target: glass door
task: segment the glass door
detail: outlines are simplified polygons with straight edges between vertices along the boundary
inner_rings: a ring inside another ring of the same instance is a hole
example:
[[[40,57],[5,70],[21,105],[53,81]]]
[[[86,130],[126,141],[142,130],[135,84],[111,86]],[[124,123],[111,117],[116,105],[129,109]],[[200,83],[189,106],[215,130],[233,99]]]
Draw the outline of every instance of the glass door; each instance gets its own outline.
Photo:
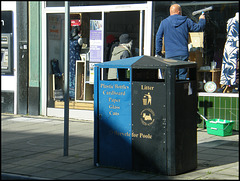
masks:
[[[115,46],[119,41],[119,38],[121,34],[129,34],[130,37],[133,41],[132,49],[131,49],[133,57],[134,56],[139,56],[140,54],[139,50],[140,48],[140,36],[141,38],[140,29],[140,11],[122,11],[118,12],[106,12],[104,15],[104,61],[109,61],[111,58],[111,51],[112,51],[111,47]]]

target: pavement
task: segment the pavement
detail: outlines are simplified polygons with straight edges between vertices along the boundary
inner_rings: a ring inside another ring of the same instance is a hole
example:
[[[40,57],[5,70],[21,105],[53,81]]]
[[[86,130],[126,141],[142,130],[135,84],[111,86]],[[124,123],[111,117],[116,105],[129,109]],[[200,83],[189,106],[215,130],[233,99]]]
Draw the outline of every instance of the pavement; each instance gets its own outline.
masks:
[[[233,135],[223,137],[208,134],[206,129],[198,128],[197,133],[198,156],[197,154],[198,164],[197,169],[192,171],[174,176],[169,176],[152,173],[129,171],[121,169],[101,167],[96,167],[93,162],[94,152],[94,124],[93,120],[85,120],[69,119],[69,138],[68,155],[64,157],[64,118],[40,116],[17,115],[11,114],[1,113],[1,180],[239,180],[239,131],[233,131]]]

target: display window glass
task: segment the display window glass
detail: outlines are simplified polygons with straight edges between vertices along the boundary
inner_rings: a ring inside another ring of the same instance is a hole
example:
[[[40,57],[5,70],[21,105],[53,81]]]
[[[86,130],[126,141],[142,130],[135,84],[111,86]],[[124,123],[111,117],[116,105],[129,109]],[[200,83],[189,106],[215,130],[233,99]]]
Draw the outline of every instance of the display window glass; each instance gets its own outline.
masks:
[[[70,6],[84,6],[101,5],[113,5],[130,4],[134,4],[145,3],[148,1],[68,1],[70,2]],[[46,1],[46,7],[63,7],[64,5],[64,1]]]
[[[189,61],[197,62],[198,92],[205,92],[204,88],[204,84],[210,81],[215,82],[217,89],[221,87],[220,79],[222,66],[223,62],[224,51],[226,42],[228,37],[229,37],[228,30],[229,29],[228,24],[229,20],[235,17],[239,11],[239,1],[175,1],[174,3],[181,5],[182,11],[182,15],[186,16],[198,24],[198,21],[203,9],[204,11],[206,21],[206,25],[203,32],[190,32],[189,35],[188,50],[189,48]],[[152,49],[155,54],[155,44],[156,34],[158,30],[160,24],[163,20],[169,16],[169,9],[172,3],[171,1],[167,2],[155,1],[153,13],[154,15],[154,23],[153,27],[154,31],[153,35],[154,39]],[[237,62],[240,59],[238,54],[235,59],[234,62]],[[232,67],[237,67],[236,63],[232,63]],[[239,31],[239,27],[237,27],[235,32]],[[163,54],[165,50],[163,47]],[[204,10],[209,9],[206,11]]]
[[[115,42],[119,42],[120,35],[124,33],[128,33],[132,41],[132,56],[139,56],[143,49],[139,40],[140,38],[140,11],[121,11],[117,12],[108,12],[104,13],[104,21],[102,18],[102,13],[98,12],[78,12],[70,13],[70,36],[74,28],[78,29],[81,36],[82,45],[81,46],[80,58],[75,61],[74,70],[70,67],[71,63],[69,65],[69,79],[73,73],[75,79],[74,84],[74,96],[70,99],[70,108],[75,108],[83,103],[93,102],[94,71],[94,65],[101,62],[110,61],[108,51],[109,35],[114,37]],[[64,106],[64,51],[64,37],[65,33],[64,26],[64,20],[65,18],[64,13],[49,13],[47,16],[47,58],[48,90],[48,107],[59,108],[63,108]],[[57,67],[54,68],[54,62]],[[141,31],[142,35],[145,31]],[[72,103],[74,107],[71,107]],[[131,17],[131,20],[128,18]]]

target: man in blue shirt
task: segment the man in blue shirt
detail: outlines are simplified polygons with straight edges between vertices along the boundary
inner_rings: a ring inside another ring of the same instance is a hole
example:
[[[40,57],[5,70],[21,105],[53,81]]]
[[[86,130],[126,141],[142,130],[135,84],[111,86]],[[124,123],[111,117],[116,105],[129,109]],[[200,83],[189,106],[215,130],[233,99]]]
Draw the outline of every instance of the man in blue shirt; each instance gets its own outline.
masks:
[[[179,4],[173,4],[170,8],[170,16],[163,20],[160,25],[156,35],[156,55],[158,56],[162,56],[162,43],[163,37],[164,35],[165,54],[165,58],[186,61],[188,61],[189,54],[188,51],[188,38],[189,32],[198,32],[202,31],[205,27],[206,22],[204,13],[199,16],[199,23],[195,23],[190,19],[185,16],[182,16],[182,12],[181,7]],[[187,69],[179,69],[179,79],[186,79],[187,73]]]

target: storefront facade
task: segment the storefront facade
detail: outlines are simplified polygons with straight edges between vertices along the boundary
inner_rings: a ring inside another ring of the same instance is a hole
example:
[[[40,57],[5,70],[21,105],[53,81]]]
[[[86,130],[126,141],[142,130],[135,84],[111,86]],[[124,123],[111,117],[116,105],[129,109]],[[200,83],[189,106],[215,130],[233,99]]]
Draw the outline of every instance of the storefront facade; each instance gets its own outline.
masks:
[[[70,9],[70,20],[73,23],[70,29],[74,27],[74,21],[79,20],[81,26],[83,41],[83,45],[81,53],[81,60],[77,60],[76,67],[75,99],[69,101],[69,114],[70,118],[93,120],[93,87],[94,83],[93,76],[93,70],[94,64],[106,61],[107,41],[108,35],[112,35],[117,39],[122,33],[128,33],[133,40],[133,56],[148,55],[155,56],[155,36],[161,21],[169,16],[169,8],[173,1],[118,1],[114,2],[108,1],[69,1]],[[64,69],[65,9],[65,1],[28,1],[28,46],[29,65],[28,76],[28,113],[40,115],[63,117],[64,113],[63,89]],[[197,23],[199,15],[192,15],[193,11],[199,10],[207,7],[212,6],[213,10],[206,12],[206,17],[207,23],[204,32],[202,47],[201,51],[191,53],[190,58],[194,61],[198,60],[198,66],[209,66],[213,60],[217,63],[217,68],[221,69],[221,64],[224,46],[226,39],[226,24],[229,18],[235,17],[235,13],[239,11],[239,1],[174,1],[182,6],[183,16],[187,16]],[[17,85],[15,76],[9,77],[2,75],[2,92],[8,90],[13,90],[8,83],[12,81],[12,85]],[[207,81],[211,79],[209,73],[205,73],[199,72],[199,92],[204,92],[202,85]],[[60,73],[63,73],[62,77],[57,77],[53,71],[51,61],[57,59]],[[98,30],[98,40],[92,38],[93,34],[92,23],[99,23],[101,27]],[[18,96],[17,91],[14,95],[15,103],[13,113],[17,114],[21,113],[17,105]],[[14,68],[17,64],[17,51],[14,54]],[[237,120],[239,116],[238,111],[235,111],[236,117]],[[227,95],[231,97],[231,92]],[[16,42],[13,47],[17,46]],[[238,98],[235,94],[233,97]],[[37,110],[35,113],[32,109]],[[8,2],[0,3],[7,4]],[[15,20],[17,15],[14,15]],[[6,8],[1,10],[7,10]]]
[[[114,35],[117,40],[119,36],[124,33],[128,33],[133,40],[133,53],[135,57],[144,54],[151,55],[152,31],[152,12],[153,4],[150,0],[149,2],[137,2],[125,4],[111,4],[108,2],[99,5],[99,4],[90,3],[81,6],[81,4],[72,6],[70,1],[70,20],[80,20],[83,39],[83,46],[81,52],[81,60],[77,60],[76,67],[75,99],[70,101],[70,117],[74,117],[80,119],[93,119],[93,67],[95,63],[100,63],[105,61],[107,44],[106,41],[108,35]],[[51,7],[51,3],[42,3],[42,41],[42,82],[41,86],[43,91],[41,91],[42,103],[42,114],[50,116],[56,116],[63,115],[64,104],[62,91],[63,87],[61,77],[59,82],[54,76],[51,69],[51,60],[57,59],[59,63],[59,68],[62,73],[64,70],[64,17],[65,8],[63,3],[60,7]],[[91,22],[95,23],[97,22],[101,24],[101,28],[99,29],[100,39],[96,41],[90,37],[92,36]],[[60,96],[55,94],[60,90]],[[99,56],[95,57],[94,58],[94,54]],[[98,46],[94,46],[97,42]]]

